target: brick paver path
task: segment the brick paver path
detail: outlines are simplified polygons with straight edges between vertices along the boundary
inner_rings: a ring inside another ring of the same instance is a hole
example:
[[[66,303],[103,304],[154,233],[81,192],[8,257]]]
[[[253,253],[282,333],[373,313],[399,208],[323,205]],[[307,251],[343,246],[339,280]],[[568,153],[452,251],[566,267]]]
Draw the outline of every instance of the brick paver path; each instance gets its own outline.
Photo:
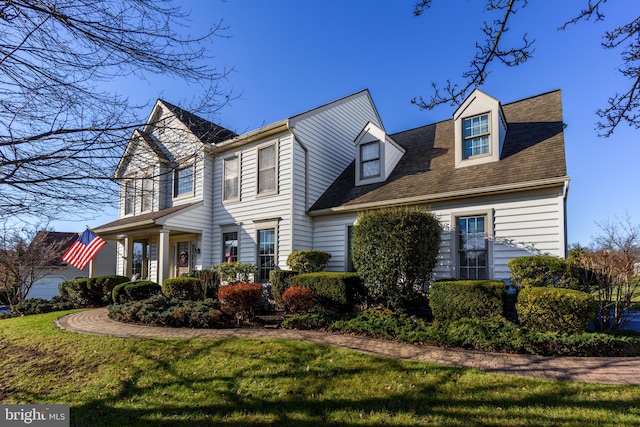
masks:
[[[266,338],[309,341],[386,357],[427,362],[481,370],[488,372],[551,379],[570,380],[606,384],[640,384],[640,357],[626,358],[614,358],[548,357],[481,352],[408,344],[384,340],[332,333],[294,330],[241,328],[237,329],[199,329],[154,327],[117,322],[109,318],[106,308],[100,308],[67,315],[56,321],[60,328],[76,332],[118,337],[139,338]]]

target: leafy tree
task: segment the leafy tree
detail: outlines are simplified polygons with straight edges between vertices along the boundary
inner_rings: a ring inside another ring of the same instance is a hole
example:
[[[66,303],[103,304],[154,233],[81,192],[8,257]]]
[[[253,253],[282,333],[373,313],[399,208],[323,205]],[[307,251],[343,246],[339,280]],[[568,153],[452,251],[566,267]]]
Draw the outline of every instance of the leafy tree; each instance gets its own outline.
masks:
[[[228,72],[208,66],[207,48],[216,36],[223,35],[225,28],[219,23],[204,34],[184,37],[175,31],[187,23],[188,15],[168,0],[61,0],[53,2],[11,0],[0,3],[0,142],[0,217],[23,214],[51,217],[51,213],[78,212],[101,209],[101,204],[112,201],[117,188],[108,184],[133,130],[145,123],[148,106],[136,105],[114,90],[105,90],[106,84],[115,87],[119,79],[144,78],[150,74],[169,76],[179,82],[203,86],[201,99],[195,100],[191,110],[198,114],[210,114],[225,104],[228,99],[218,85]]]
[[[359,215],[354,231],[353,252],[353,261],[368,290],[369,296],[383,301],[395,309],[403,309],[429,279],[435,266],[441,240],[442,228],[437,218],[431,213],[423,210],[398,208],[387,210],[368,211]]]
[[[520,45],[507,45],[503,38],[509,29],[509,21],[518,12],[527,13],[524,9],[529,0],[485,0],[485,10],[494,16],[493,20],[485,21],[481,31],[484,38],[476,43],[477,52],[471,62],[469,69],[462,74],[462,83],[458,84],[448,80],[443,88],[432,82],[433,91],[427,100],[420,96],[411,101],[421,109],[432,109],[441,104],[460,104],[473,88],[483,85],[489,74],[489,65],[494,61],[509,67],[518,66],[531,58],[534,48],[534,40],[530,40],[527,34],[522,35]],[[629,81],[627,92],[614,94],[608,101],[606,107],[600,109],[596,112],[600,119],[597,124],[600,135],[608,138],[620,123],[625,122],[640,129],[640,44],[638,40],[640,36],[640,16],[630,16],[628,22],[604,33],[602,45],[605,49],[618,50],[621,55],[621,64],[617,70]],[[586,0],[586,7],[579,12],[577,16],[561,25],[559,29],[562,30],[581,21],[602,21],[605,17],[603,9],[606,0]],[[431,5],[434,0],[415,0],[413,14],[420,17]]]

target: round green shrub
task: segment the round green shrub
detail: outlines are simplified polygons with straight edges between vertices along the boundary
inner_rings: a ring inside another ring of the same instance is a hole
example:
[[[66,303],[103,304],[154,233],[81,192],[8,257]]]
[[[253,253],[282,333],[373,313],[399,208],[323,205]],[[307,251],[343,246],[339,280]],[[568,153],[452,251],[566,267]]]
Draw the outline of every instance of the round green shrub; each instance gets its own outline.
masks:
[[[581,291],[563,288],[537,287],[529,287],[523,289],[519,292],[516,307],[521,325],[542,332],[554,332],[570,334],[575,334],[585,331],[589,323],[596,316],[596,302],[593,296]]]
[[[181,300],[197,300],[203,297],[200,279],[192,277],[178,277],[176,278],[170,278],[163,281],[162,286],[162,293],[168,298],[175,298]]]
[[[141,280],[139,281],[131,282],[127,282],[117,285],[112,292],[112,298],[114,303],[118,303],[120,304],[133,301],[137,301],[146,299],[152,296],[160,294],[162,290],[160,286],[154,282]]]
[[[288,267],[292,270],[297,271],[302,274],[322,271],[326,266],[331,258],[331,254],[325,251],[313,250],[299,250],[291,253],[288,257],[286,262]]]

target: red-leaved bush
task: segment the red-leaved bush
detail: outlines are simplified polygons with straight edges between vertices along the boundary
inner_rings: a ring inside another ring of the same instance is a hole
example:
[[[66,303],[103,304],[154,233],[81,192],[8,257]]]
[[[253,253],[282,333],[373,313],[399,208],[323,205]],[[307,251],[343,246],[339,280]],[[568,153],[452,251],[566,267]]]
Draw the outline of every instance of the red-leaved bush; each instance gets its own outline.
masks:
[[[282,298],[289,312],[293,313],[300,312],[306,312],[313,306],[313,293],[311,289],[307,287],[297,286],[292,286],[286,290],[282,295]]]
[[[221,286],[218,291],[218,299],[221,305],[222,310],[230,312],[237,315],[243,319],[250,319],[253,315],[253,310],[259,299],[261,294],[261,285],[253,283],[239,283],[230,285]]]

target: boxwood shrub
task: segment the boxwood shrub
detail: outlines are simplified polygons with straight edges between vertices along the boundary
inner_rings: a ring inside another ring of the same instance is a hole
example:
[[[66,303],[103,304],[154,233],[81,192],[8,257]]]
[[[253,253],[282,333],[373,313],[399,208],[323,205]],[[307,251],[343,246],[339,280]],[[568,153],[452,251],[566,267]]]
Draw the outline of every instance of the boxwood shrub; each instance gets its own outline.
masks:
[[[429,301],[434,318],[438,321],[452,321],[464,318],[492,318],[503,317],[504,299],[508,287],[503,281],[487,280],[457,280],[453,281],[436,281],[431,285],[429,293]]]
[[[326,266],[331,258],[331,254],[328,252],[316,250],[299,250],[291,253],[288,257],[286,262],[288,267],[292,270],[300,272],[302,274],[322,271]]]
[[[174,278],[165,279],[162,284],[162,293],[168,298],[175,298],[181,300],[197,300],[203,297],[203,292],[200,279],[193,277],[178,277]]]
[[[275,303],[279,307],[284,307],[284,302],[282,298],[283,293],[290,287],[290,278],[298,274],[298,271],[286,270],[271,270],[269,276],[269,280],[271,284],[271,288]]]
[[[510,259],[508,263],[511,273],[511,281],[517,286],[525,287],[529,286],[540,287],[552,287],[575,288],[579,285],[578,277],[574,274],[571,266],[566,260],[552,256],[526,256]]]
[[[520,290],[516,305],[520,322],[523,326],[543,332],[554,332],[570,334],[575,334],[585,331],[589,323],[596,316],[596,303],[594,297],[584,292],[570,289],[545,287],[531,287]]]
[[[151,281],[140,280],[140,281],[121,283],[114,288],[112,292],[112,298],[114,303],[122,303],[143,300],[155,295],[159,295],[162,291],[161,286]]]
[[[102,306],[108,305],[112,300],[112,291],[118,285],[130,281],[129,277],[123,276],[98,276],[100,277],[83,278],[79,278],[68,281],[62,282],[58,285],[60,295],[63,299],[81,307]]]
[[[291,286],[301,286],[310,288],[314,295],[314,306],[318,309],[335,312],[346,312],[353,311],[356,305],[360,304],[366,295],[366,290],[361,279],[357,273],[335,272],[317,272],[315,273],[300,274],[290,278]]]

